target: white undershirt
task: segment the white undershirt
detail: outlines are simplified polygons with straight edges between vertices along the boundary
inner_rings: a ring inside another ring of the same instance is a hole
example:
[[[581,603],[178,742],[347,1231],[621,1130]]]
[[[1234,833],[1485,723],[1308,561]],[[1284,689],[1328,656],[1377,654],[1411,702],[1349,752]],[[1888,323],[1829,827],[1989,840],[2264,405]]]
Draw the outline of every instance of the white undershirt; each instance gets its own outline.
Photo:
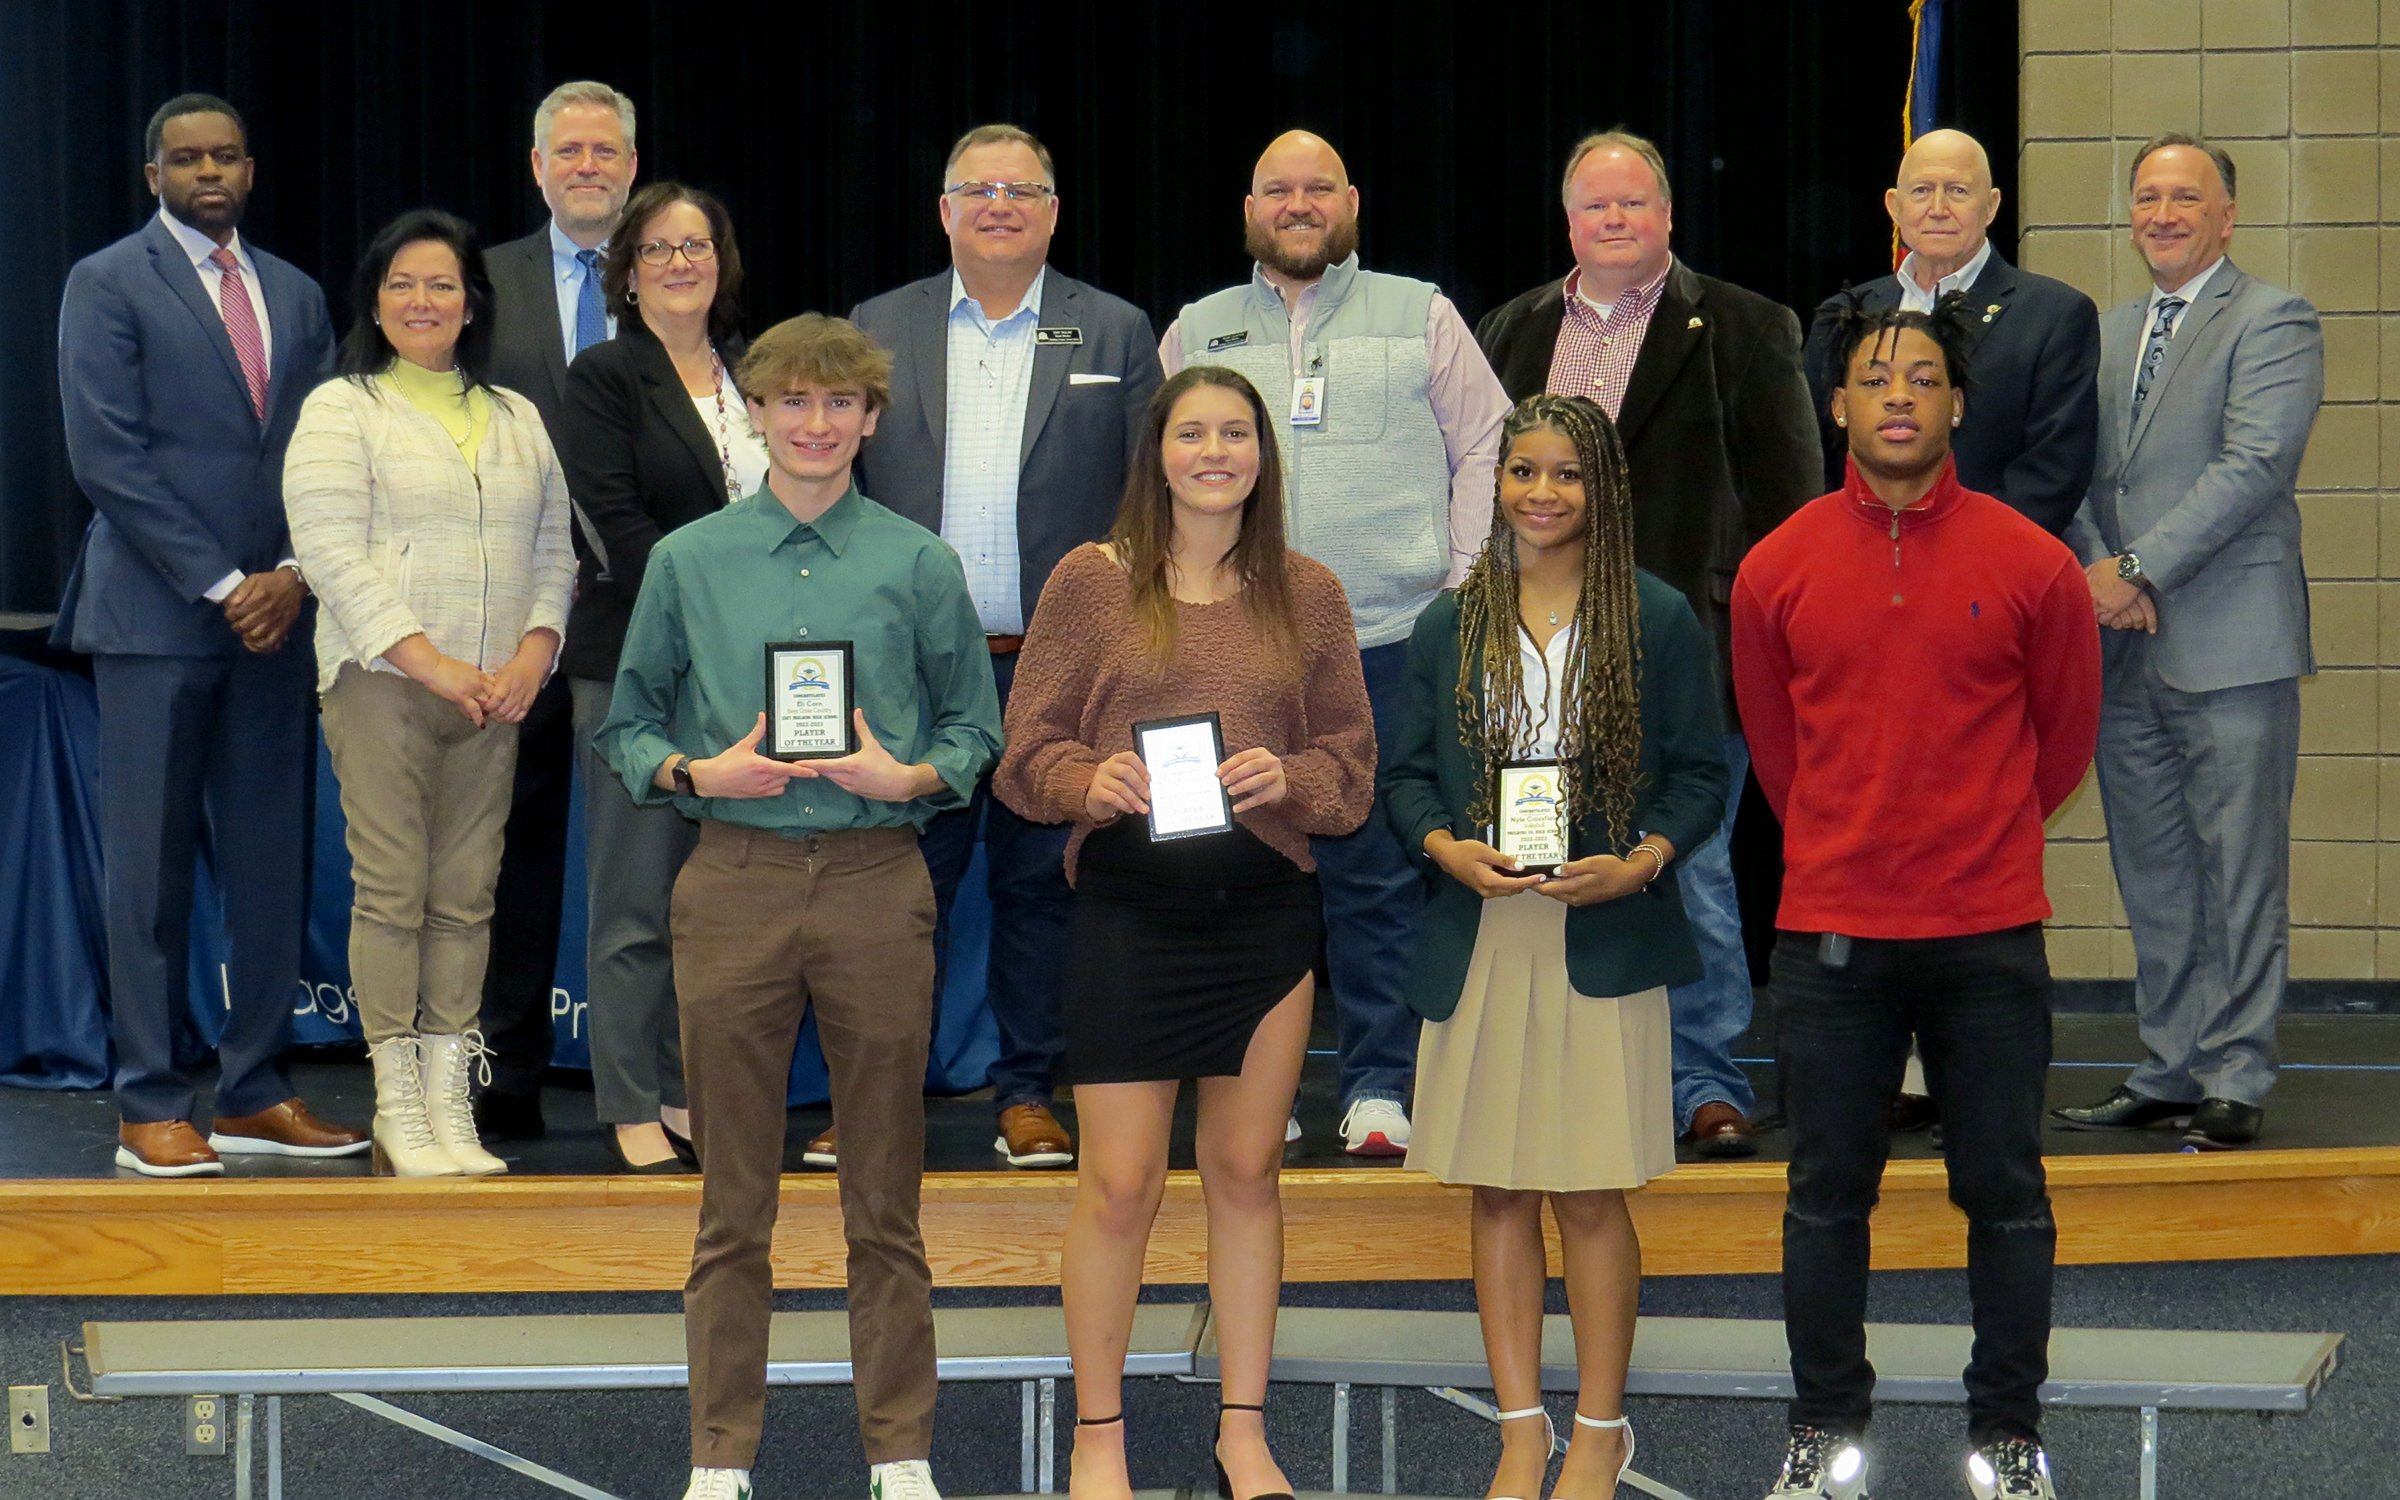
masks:
[[[690,397],[702,424],[719,450],[721,462],[730,461],[733,479],[744,497],[756,492],[764,480],[769,459],[762,439],[753,431],[746,404],[729,391],[723,404],[724,417],[720,422],[718,397],[713,393]]]

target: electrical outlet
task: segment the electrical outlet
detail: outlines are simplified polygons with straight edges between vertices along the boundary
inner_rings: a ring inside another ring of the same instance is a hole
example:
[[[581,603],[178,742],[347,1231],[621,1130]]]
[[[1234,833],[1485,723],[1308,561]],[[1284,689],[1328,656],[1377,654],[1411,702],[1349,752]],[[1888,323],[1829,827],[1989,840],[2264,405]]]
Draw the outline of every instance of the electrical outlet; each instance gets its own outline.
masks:
[[[222,1396],[193,1395],[187,1398],[184,1422],[184,1448],[187,1456],[224,1456],[228,1453],[227,1439],[228,1417],[231,1403]]]
[[[41,1454],[50,1452],[51,1444],[49,1404],[47,1385],[34,1386],[12,1386],[9,1391],[9,1416],[10,1450],[16,1454]]]

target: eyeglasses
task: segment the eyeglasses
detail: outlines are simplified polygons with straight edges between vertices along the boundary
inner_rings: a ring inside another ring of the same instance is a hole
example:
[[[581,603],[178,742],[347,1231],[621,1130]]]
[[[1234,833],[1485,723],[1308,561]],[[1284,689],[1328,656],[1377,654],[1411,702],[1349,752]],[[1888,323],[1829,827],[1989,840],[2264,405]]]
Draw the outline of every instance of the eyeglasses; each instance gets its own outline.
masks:
[[[653,267],[667,266],[679,251],[689,264],[698,264],[713,260],[716,254],[715,240],[707,237],[691,237],[677,245],[661,240],[646,241],[636,246],[635,254],[643,264]]]
[[[1054,195],[1055,190],[1050,185],[1028,181],[1000,183],[969,181],[953,184],[945,189],[946,194],[963,201],[978,198],[994,203],[1004,195],[1011,204],[1034,204]]]

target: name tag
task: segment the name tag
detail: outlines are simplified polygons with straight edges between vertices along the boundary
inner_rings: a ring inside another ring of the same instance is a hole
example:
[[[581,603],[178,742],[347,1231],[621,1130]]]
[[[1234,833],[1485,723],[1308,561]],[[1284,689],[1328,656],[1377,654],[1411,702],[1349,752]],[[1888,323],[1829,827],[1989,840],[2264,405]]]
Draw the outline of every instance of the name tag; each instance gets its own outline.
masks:
[[[1084,341],[1079,327],[1056,327],[1048,328],[1036,327],[1034,338],[1037,346],[1053,345],[1080,346]]]
[[[1297,427],[1311,427],[1319,424],[1322,420],[1327,382],[1324,376],[1311,375],[1294,380],[1290,422]]]
[[[1247,330],[1220,335],[1210,339],[1206,345],[1206,352],[1214,353],[1224,349],[1245,345],[1248,338]]]

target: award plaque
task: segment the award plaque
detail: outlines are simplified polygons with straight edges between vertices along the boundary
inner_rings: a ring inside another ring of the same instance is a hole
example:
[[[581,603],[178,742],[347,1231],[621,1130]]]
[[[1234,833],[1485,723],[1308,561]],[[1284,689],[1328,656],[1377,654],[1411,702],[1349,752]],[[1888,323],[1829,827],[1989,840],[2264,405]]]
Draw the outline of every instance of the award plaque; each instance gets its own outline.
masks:
[[[1502,854],[1516,860],[1525,873],[1550,873],[1572,858],[1560,763],[1553,761],[1511,762],[1500,767],[1495,810],[1494,847]]]
[[[786,761],[841,757],[855,752],[857,744],[853,721],[853,644],[847,641],[769,643],[765,649],[767,732],[758,752],[765,757]]]
[[[1230,831],[1234,823],[1230,798],[1216,774],[1224,759],[1219,716],[1212,713],[1138,722],[1133,727],[1136,753],[1143,761],[1149,779],[1149,832],[1153,843]]]

